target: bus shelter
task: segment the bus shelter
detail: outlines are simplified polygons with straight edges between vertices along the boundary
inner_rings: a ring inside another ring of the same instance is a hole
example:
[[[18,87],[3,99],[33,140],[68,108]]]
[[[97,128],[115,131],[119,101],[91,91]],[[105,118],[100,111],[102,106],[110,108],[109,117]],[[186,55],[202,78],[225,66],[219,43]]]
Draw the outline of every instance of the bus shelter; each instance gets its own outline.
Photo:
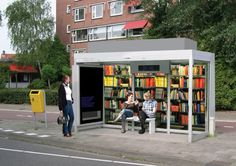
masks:
[[[107,52],[91,53],[83,53],[74,56],[74,64],[72,68],[72,87],[74,100],[75,124],[76,129],[87,129],[97,127],[112,127],[117,128],[121,126],[110,124],[107,118],[114,114],[114,112],[110,113],[106,107],[106,102],[110,102],[116,99],[119,100],[120,98],[109,99],[106,95],[106,66],[125,65],[129,66],[131,78],[130,89],[137,95],[137,74],[142,73],[153,73],[157,83],[159,78],[164,75],[166,80],[166,86],[159,91],[160,87],[155,87],[156,95],[161,91],[165,93],[165,98],[159,103],[166,103],[166,108],[160,111],[160,125],[156,127],[156,132],[166,132],[167,134],[176,133],[184,133],[188,138],[188,142],[190,142],[215,134],[215,57],[213,53],[206,52],[190,49],[184,50],[170,50],[148,51]],[[162,72],[161,76],[154,74]],[[146,77],[138,80],[146,80]]]

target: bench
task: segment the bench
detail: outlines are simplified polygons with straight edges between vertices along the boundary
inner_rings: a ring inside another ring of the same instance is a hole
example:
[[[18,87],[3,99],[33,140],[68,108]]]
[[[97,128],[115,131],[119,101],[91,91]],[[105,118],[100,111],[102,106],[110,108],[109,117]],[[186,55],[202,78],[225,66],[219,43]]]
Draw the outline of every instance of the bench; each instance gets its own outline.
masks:
[[[147,118],[145,122],[148,122],[149,124],[149,134],[151,134],[155,133],[155,119],[157,118]],[[134,131],[134,123],[136,122],[140,122],[139,118],[137,117],[139,116],[132,116],[134,117],[130,117],[126,118],[127,123],[126,124],[126,128],[128,131],[128,122],[131,122],[132,123],[131,130]]]

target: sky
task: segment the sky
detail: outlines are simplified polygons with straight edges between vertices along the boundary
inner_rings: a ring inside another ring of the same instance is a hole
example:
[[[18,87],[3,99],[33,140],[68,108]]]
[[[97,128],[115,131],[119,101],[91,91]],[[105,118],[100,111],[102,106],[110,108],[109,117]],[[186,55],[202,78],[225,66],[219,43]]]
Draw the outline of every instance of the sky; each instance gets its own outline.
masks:
[[[4,49],[6,53],[15,53],[15,52],[12,47],[10,41],[10,39],[8,35],[7,21],[4,15],[3,17],[2,26],[0,28],[0,53],[1,55]],[[0,0],[0,9],[2,14],[4,14],[4,12],[8,5],[15,1],[16,0]],[[56,10],[56,0],[47,0],[51,5],[52,10],[52,14],[54,17],[55,20]]]

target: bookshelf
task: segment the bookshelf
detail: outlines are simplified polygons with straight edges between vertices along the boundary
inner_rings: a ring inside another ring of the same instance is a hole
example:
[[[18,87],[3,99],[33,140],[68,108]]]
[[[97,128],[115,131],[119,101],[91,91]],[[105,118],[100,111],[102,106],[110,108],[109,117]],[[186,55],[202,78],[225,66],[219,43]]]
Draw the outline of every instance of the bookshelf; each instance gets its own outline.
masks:
[[[130,66],[128,65],[105,65],[104,68],[104,98],[105,118],[105,122],[108,124],[117,117],[123,106],[123,102],[127,99],[125,97],[127,91],[132,89],[131,88],[131,81]]]
[[[189,94],[188,90],[189,86],[188,73],[188,65],[182,65],[176,64],[178,65],[171,65],[171,85],[170,98],[171,104],[170,108],[171,114],[171,118],[170,127],[174,129],[178,128],[179,129],[188,129],[188,114],[189,106],[188,100]],[[205,73],[205,66],[203,65],[194,65],[193,68],[193,75],[192,108],[192,124],[193,130],[201,130],[199,131],[205,130],[205,125],[206,99],[205,101],[206,95],[206,87],[205,82],[206,78]]]
[[[161,73],[136,73],[135,76],[135,83],[134,81],[135,87],[135,95],[137,99],[141,102],[143,102],[143,94],[148,91],[152,94],[151,95],[152,99],[157,101],[157,109],[156,124],[156,128],[165,128],[166,130],[167,125],[166,120],[163,120],[165,116],[166,119],[167,105],[167,77],[165,74]]]

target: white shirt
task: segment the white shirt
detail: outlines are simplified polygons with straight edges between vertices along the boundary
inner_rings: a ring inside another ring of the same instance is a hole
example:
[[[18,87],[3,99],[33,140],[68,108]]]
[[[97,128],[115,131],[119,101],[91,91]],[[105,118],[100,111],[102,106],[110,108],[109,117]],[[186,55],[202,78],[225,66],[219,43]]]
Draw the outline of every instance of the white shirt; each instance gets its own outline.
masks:
[[[72,96],[71,98],[72,92],[70,88],[68,84],[68,86],[64,85],[65,90],[66,94],[66,100],[72,101]]]

